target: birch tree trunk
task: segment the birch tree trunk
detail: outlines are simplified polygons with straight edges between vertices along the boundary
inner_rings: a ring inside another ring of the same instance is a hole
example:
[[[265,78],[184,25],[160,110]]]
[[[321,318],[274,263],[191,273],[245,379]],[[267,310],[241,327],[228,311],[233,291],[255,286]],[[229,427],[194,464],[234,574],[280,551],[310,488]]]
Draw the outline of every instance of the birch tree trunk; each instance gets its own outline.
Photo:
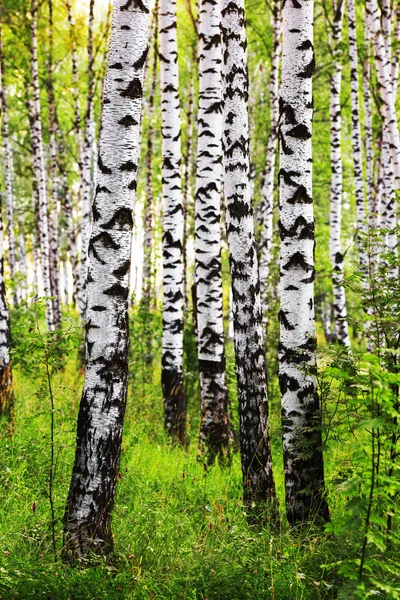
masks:
[[[168,435],[184,444],[186,433],[186,402],[183,383],[183,269],[182,258],[183,214],[180,167],[181,163],[181,147],[180,110],[178,88],[178,76],[176,26],[176,7],[175,0],[160,0],[160,54],[161,88],[162,140],[162,161],[163,203],[164,207],[163,218],[163,332],[162,355],[162,385],[164,401],[165,425]]]
[[[2,122],[4,171],[5,185],[5,206],[6,228],[8,243],[8,258],[10,269],[10,276],[12,281],[15,281],[15,276],[17,271],[16,250],[16,244],[14,228],[14,201],[13,178],[13,165],[12,152],[9,134],[7,91],[5,79],[5,74],[2,31],[3,27],[2,14],[2,2],[0,2],[0,73]],[[15,307],[18,303],[18,290],[14,289],[12,298]]]
[[[365,25],[364,32],[365,52],[363,68],[363,90],[364,108],[365,120],[364,124],[365,128],[365,148],[366,170],[366,188],[368,213],[370,221],[370,225],[373,226],[374,200],[374,186],[373,169],[374,165],[373,156],[373,141],[372,120],[371,97],[371,79],[370,56],[370,41],[369,28]]]
[[[356,31],[355,8],[354,0],[348,0],[348,26],[349,48],[350,74],[351,98],[352,138],[352,148],[355,188],[357,228],[358,233],[362,235],[366,234],[367,229],[365,209],[364,182],[363,176],[362,153],[360,119],[359,95],[358,78],[358,60]],[[360,265],[362,270],[367,269],[368,259],[363,239],[358,245]]]
[[[93,207],[93,225],[89,244],[88,297],[86,316],[86,360],[85,381],[78,419],[76,455],[64,522],[64,556],[74,559],[82,557],[90,551],[101,553],[112,550],[111,516],[118,470],[128,381],[128,300],[134,200],[137,179],[143,76],[143,57],[147,52],[149,16],[148,2],[144,0],[115,0],[108,67],[104,89],[101,133],[100,137],[98,186]]]
[[[58,213],[59,208],[58,195],[59,184],[58,177],[58,151],[56,137],[56,110],[53,81],[54,72],[53,61],[53,0],[48,0],[49,16],[49,49],[48,76],[47,87],[49,104],[50,166],[50,183],[52,206],[49,221],[50,261],[50,278],[54,320],[54,326],[57,330],[61,325],[61,303],[60,298],[59,247],[58,230],[59,226]]]
[[[280,308],[279,379],[282,398],[282,419],[287,518],[290,524],[327,521],[329,517],[325,496],[321,430],[321,414],[317,389],[315,352],[316,348],[314,302],[314,224],[312,190],[312,116],[313,112],[312,77],[315,66],[313,39],[313,2],[309,0],[297,0],[283,4],[283,21],[282,79],[280,97],[280,229],[281,244],[280,261]]]
[[[184,221],[183,240],[183,284],[184,306],[185,310],[189,308],[189,290],[190,286],[188,282],[189,278],[188,267],[188,255],[187,248],[189,224],[189,217],[190,201],[192,196],[190,183],[192,167],[193,135],[193,121],[194,91],[194,74],[192,73],[190,84],[187,117],[187,134],[185,154],[185,165],[183,191],[183,217]]]
[[[84,315],[86,310],[87,298],[86,288],[87,284],[87,272],[88,250],[90,231],[92,176],[91,164],[92,155],[93,117],[94,93],[95,86],[94,75],[94,57],[93,46],[94,24],[94,8],[95,0],[90,0],[89,15],[88,45],[87,49],[88,59],[88,90],[85,123],[85,132],[82,153],[82,169],[81,192],[82,207],[81,228],[81,259],[79,308],[82,315]]]
[[[395,180],[395,188],[400,191],[400,140],[395,103],[395,86],[392,79],[392,65],[389,57],[386,51],[385,42],[381,28],[380,12],[376,0],[366,0],[366,11],[367,17],[371,31],[375,53],[375,61],[378,81],[380,86],[380,92],[382,100],[382,113],[387,126],[387,131],[390,144],[390,151]]]
[[[154,104],[158,72],[157,68],[158,64],[158,14],[159,10],[157,1],[154,8],[153,59],[151,85],[148,105],[149,121],[147,136],[146,173],[146,199],[144,215],[144,246],[143,269],[142,294],[142,304],[146,311],[149,312],[154,292],[154,280],[152,256],[153,248],[153,214],[154,210],[153,201],[153,148],[154,128],[153,124],[154,114]],[[148,340],[148,346],[151,346],[151,340]]]
[[[331,81],[330,98],[331,142],[331,172],[332,170],[330,201],[330,252],[332,268],[332,278],[334,302],[334,319],[336,339],[341,344],[350,347],[350,338],[348,329],[345,288],[343,287],[344,265],[343,254],[341,248],[341,229],[343,178],[341,147],[341,110],[340,97],[342,70],[340,50],[339,46],[341,41],[343,12],[342,14],[343,0],[339,0],[335,3],[332,39],[333,45],[333,72]]]
[[[221,8],[219,3],[210,4],[207,0],[201,0],[199,7],[198,32],[199,96],[196,191],[195,202],[195,279],[197,306],[197,329],[201,398],[200,449],[204,454],[208,463],[212,464],[217,456],[223,461],[229,452],[228,400],[225,367],[225,356],[221,259],[221,203],[222,181],[222,51],[220,34]]]
[[[4,281],[4,267],[3,244],[3,221],[0,217],[0,416],[6,416],[9,421],[13,422],[14,402],[14,396],[12,386],[12,380],[11,359],[10,350],[11,346],[10,325],[10,320],[6,297],[6,293]],[[1,200],[0,202],[0,216],[1,212]]]
[[[68,17],[68,21],[70,29],[70,39],[72,67],[73,96],[74,118],[74,128],[75,134],[80,186],[80,201],[81,199],[83,170],[82,163],[83,146],[79,92],[79,73],[77,47],[74,16],[73,16],[71,0],[66,0]],[[73,286],[73,300],[74,304],[78,304],[78,300],[81,296],[81,290],[80,269],[78,253],[76,245],[76,235],[73,228],[72,209],[71,203],[71,216],[67,215],[68,223],[68,232],[70,247],[70,258],[72,266]]]
[[[31,105],[31,128],[33,169],[37,182],[39,202],[39,233],[42,258],[43,280],[44,294],[47,298],[51,298],[50,259],[50,247],[49,232],[48,209],[47,176],[43,141],[39,79],[39,74],[37,52],[37,23],[38,5],[37,0],[32,0],[31,5],[31,11],[32,15],[31,26],[32,41],[31,54],[32,83],[33,91],[33,101]],[[46,300],[46,319],[48,330],[54,330],[55,326],[53,307],[51,300]]]
[[[236,367],[239,407],[241,460],[245,503],[251,512],[253,503],[257,509],[266,501],[271,510],[271,515],[275,513],[276,501],[268,427],[268,411],[264,346],[258,269],[249,181],[250,167],[249,150],[248,91],[248,78],[246,49],[245,13],[243,0],[223,0],[222,21],[223,59],[223,157],[227,231],[229,249],[234,321]]]
[[[262,190],[261,209],[261,221],[262,229],[261,234],[260,263],[259,267],[261,296],[263,314],[265,321],[267,317],[269,300],[269,280],[273,234],[273,213],[275,170],[277,147],[279,108],[279,70],[282,46],[281,45],[282,27],[281,0],[274,0],[272,26],[273,24],[273,49],[269,87],[270,93],[270,130],[267,143],[266,160]]]

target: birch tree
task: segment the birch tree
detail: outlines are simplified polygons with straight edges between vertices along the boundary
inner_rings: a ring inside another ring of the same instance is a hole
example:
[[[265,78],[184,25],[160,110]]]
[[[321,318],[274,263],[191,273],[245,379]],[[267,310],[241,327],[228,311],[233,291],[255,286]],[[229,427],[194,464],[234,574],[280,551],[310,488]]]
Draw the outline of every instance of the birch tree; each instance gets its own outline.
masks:
[[[279,379],[282,398],[282,423],[287,517],[290,525],[311,520],[326,521],[329,517],[325,497],[321,431],[321,417],[316,378],[316,345],[314,311],[314,224],[312,190],[312,116],[313,112],[312,77],[315,66],[313,39],[313,2],[309,0],[286,0],[283,9],[283,32],[282,77],[280,96],[280,219],[279,225],[281,241],[280,260],[280,308]]]
[[[56,136],[57,116],[53,82],[54,74],[53,55],[54,51],[53,30],[53,0],[48,0],[49,20],[49,43],[47,88],[49,105],[49,134],[50,138],[49,142],[50,158],[50,180],[51,208],[49,221],[50,263],[50,278],[54,320],[54,325],[57,330],[61,325],[60,277],[59,270],[59,243],[58,234],[59,222],[58,215],[59,207],[58,194],[59,190],[58,169],[58,147]]]
[[[16,243],[14,227],[14,197],[13,174],[13,163],[11,143],[9,133],[8,103],[7,96],[7,87],[5,79],[5,70],[3,48],[3,39],[2,2],[0,2],[0,72],[2,125],[4,165],[5,189],[5,205],[6,227],[8,246],[8,260],[10,268],[10,276],[12,281],[14,281],[17,270],[16,247]],[[16,288],[13,293],[13,303],[15,307],[18,303],[18,293]]]
[[[33,100],[30,106],[32,151],[32,156],[34,175],[37,181],[37,185],[39,201],[39,231],[42,260],[43,280],[44,294],[47,298],[51,298],[50,255],[50,242],[49,237],[47,175],[43,140],[40,93],[38,60],[37,49],[37,27],[38,5],[37,0],[32,0],[31,5],[31,33],[32,37],[31,46],[31,62],[32,78]],[[53,330],[55,326],[53,307],[51,300],[46,300],[46,320],[49,330]]]
[[[374,51],[375,63],[382,101],[382,113],[386,124],[388,137],[390,145],[390,152],[395,180],[396,189],[400,191],[400,138],[395,105],[395,87],[392,80],[392,64],[386,50],[385,42],[381,27],[380,11],[376,0],[366,0],[366,12],[368,23],[371,29],[372,38],[374,46]]]
[[[200,448],[205,454],[208,462],[212,463],[217,455],[223,460],[229,449],[228,403],[226,382],[221,261],[221,203],[222,181],[222,51],[220,34],[221,8],[219,3],[211,4],[206,0],[202,0],[199,6],[198,33],[199,95],[198,124],[197,167],[195,205],[195,279],[197,306],[197,329],[201,400]]]
[[[352,151],[354,174],[355,187],[356,207],[357,229],[359,234],[365,234],[367,230],[366,223],[364,186],[363,172],[362,151],[360,117],[360,108],[358,78],[358,57],[356,28],[355,5],[354,0],[348,0],[348,26],[349,48],[351,103],[352,137]],[[358,245],[360,265],[362,271],[366,269],[368,261],[367,253],[362,240]]]
[[[149,17],[148,1],[143,0],[114,0],[112,31],[104,91],[98,165],[98,184],[92,209],[93,225],[90,239],[86,321],[86,361],[85,380],[78,419],[76,454],[64,522],[64,553],[71,558],[79,558],[91,551],[100,553],[112,550],[111,516],[119,462],[128,380],[128,301],[134,201],[137,177],[144,60],[147,52]]]
[[[153,123],[154,117],[154,105],[158,73],[158,11],[159,13],[158,1],[154,8],[154,32],[152,73],[149,100],[148,105],[149,125],[147,135],[146,174],[146,199],[144,215],[144,247],[143,270],[142,295],[142,304],[148,312],[151,306],[152,294],[154,293],[152,256],[153,246],[153,214],[154,210],[153,187],[153,149],[154,127]],[[149,342],[151,346],[151,340]]]
[[[81,247],[80,290],[79,307],[81,312],[84,316],[87,301],[86,288],[88,249],[90,230],[90,211],[91,201],[92,179],[91,161],[92,155],[94,94],[95,87],[94,76],[94,52],[93,47],[94,43],[93,39],[94,33],[94,8],[95,0],[90,0],[89,11],[88,46],[87,45],[88,63],[88,88],[85,121],[85,131],[82,152],[82,168],[81,191],[82,210],[81,225]]]
[[[332,55],[333,69],[330,92],[331,154],[331,172],[332,170],[330,201],[330,252],[332,268],[332,276],[334,303],[334,318],[336,339],[341,344],[350,347],[350,340],[348,328],[345,289],[343,285],[344,267],[344,259],[341,247],[341,223],[343,184],[343,174],[341,150],[341,108],[340,97],[342,70],[340,49],[343,13],[343,0],[338,0],[334,6],[334,16],[332,37],[333,49]]]
[[[169,436],[183,443],[185,439],[186,425],[186,403],[183,382],[183,265],[182,260],[183,214],[180,167],[181,163],[181,142],[180,107],[178,89],[178,58],[176,32],[176,0],[160,0],[160,66],[161,88],[162,144],[163,218],[163,331],[162,354],[162,385],[164,401],[165,427]]]
[[[222,12],[223,65],[223,157],[227,231],[229,250],[235,341],[236,369],[239,406],[241,462],[245,503],[251,511],[252,503],[258,508],[266,501],[273,510],[276,501],[268,427],[268,410],[265,371],[264,339],[262,325],[259,279],[249,178],[250,171],[248,105],[248,78],[246,49],[245,13],[243,0],[224,0]]]
[[[281,12],[281,0],[274,0],[272,21],[273,31],[273,50],[271,64],[271,70],[269,86],[270,98],[270,128],[267,145],[265,170],[262,189],[261,210],[261,226],[260,261],[259,265],[262,307],[264,318],[266,320],[268,311],[269,278],[273,237],[273,216],[275,169],[277,150],[278,124],[279,114],[279,69],[282,49],[281,42],[282,31]]]

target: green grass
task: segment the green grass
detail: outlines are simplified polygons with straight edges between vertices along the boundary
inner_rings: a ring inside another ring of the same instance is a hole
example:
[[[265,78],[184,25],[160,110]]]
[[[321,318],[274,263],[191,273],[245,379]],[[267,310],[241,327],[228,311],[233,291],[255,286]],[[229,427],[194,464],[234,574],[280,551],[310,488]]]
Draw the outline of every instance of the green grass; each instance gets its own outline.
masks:
[[[99,560],[71,568],[54,559],[52,551],[48,489],[50,411],[46,395],[38,394],[41,378],[15,370],[17,404],[15,433],[11,438],[3,427],[0,439],[0,597],[4,600],[22,599],[81,600],[153,599],[166,600],[264,600],[352,598],[351,592],[346,592],[348,583],[332,564],[340,560],[357,559],[360,546],[360,531],[325,534],[318,529],[289,534],[283,514],[283,480],[278,410],[273,402],[272,430],[276,480],[282,509],[282,529],[249,527],[242,507],[240,457],[235,454],[231,468],[212,467],[206,471],[197,459],[198,403],[195,366],[189,379],[189,435],[191,443],[187,450],[169,445],[164,432],[157,356],[153,373],[143,364],[139,346],[135,341],[131,353],[131,381],[117,494],[113,517],[115,555],[109,563]],[[55,375],[53,380],[56,397],[56,448],[55,499],[58,553],[62,542],[62,520],[74,454],[75,426],[83,375],[77,364],[75,350],[69,356],[64,369]],[[328,485],[337,478],[338,466],[348,459],[350,446],[336,446],[327,450],[326,459]],[[333,519],[344,510],[346,499],[333,483],[330,487],[330,503]]]

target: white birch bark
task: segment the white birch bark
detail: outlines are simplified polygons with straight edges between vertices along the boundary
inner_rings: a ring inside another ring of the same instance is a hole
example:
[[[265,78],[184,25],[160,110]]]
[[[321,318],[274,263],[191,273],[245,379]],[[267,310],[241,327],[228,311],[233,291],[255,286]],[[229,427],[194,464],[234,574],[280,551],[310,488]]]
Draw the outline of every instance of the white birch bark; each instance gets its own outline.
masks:
[[[6,227],[8,246],[8,260],[10,268],[10,277],[13,282],[17,271],[16,250],[16,242],[14,228],[14,200],[13,177],[13,161],[11,143],[9,135],[8,105],[7,96],[7,86],[5,80],[5,76],[2,29],[3,29],[2,20],[2,3],[0,3],[0,74],[1,96],[2,124],[3,146],[4,173],[5,185],[5,205]],[[18,305],[18,291],[15,289],[12,296],[14,306]]]
[[[47,176],[43,141],[39,79],[39,75],[37,49],[37,21],[38,5],[37,0],[32,0],[31,7],[32,18],[31,23],[32,44],[31,51],[31,63],[33,95],[33,100],[30,104],[31,126],[32,152],[33,167],[38,189],[39,203],[39,230],[42,261],[44,294],[46,298],[51,298],[50,259],[50,246],[49,233],[48,210]],[[54,330],[55,324],[54,319],[53,306],[51,300],[46,300],[46,319],[48,330]]]
[[[264,319],[267,319],[269,288],[269,280],[273,234],[273,214],[275,171],[275,167],[277,151],[278,126],[279,114],[279,69],[281,57],[282,17],[280,0],[274,0],[272,24],[273,28],[273,48],[269,86],[270,96],[270,130],[267,143],[265,168],[262,188],[261,211],[261,220],[260,261],[259,265],[261,298]]]
[[[324,477],[321,434],[321,417],[316,378],[316,348],[314,298],[314,224],[312,190],[312,116],[313,112],[312,77],[315,67],[313,40],[313,2],[309,0],[296,0],[284,4],[283,19],[282,78],[280,96],[280,235],[281,239],[280,262],[280,341],[278,349],[280,386],[282,397],[282,420],[287,518],[291,526],[299,522],[326,521],[329,517],[324,490]]]
[[[374,52],[377,76],[380,87],[380,94],[383,102],[381,110],[386,124],[390,145],[390,150],[395,180],[395,188],[400,191],[400,140],[395,103],[395,94],[392,76],[392,65],[389,57],[386,51],[384,36],[382,34],[379,8],[376,0],[366,0],[366,10],[368,22],[371,29],[372,38],[374,46]]]
[[[391,64],[392,79],[394,86],[394,93],[396,95],[399,81],[400,50],[400,2],[397,0],[396,15],[396,22],[394,36],[395,47],[392,54],[392,66]]]
[[[6,297],[6,293],[4,279],[3,233],[3,221],[1,217],[1,199],[0,202],[0,416],[5,416],[11,421],[13,420],[14,398],[12,387],[11,354],[10,353],[11,344],[10,329],[10,320]]]
[[[186,435],[186,404],[183,383],[183,265],[182,261],[183,215],[181,180],[181,138],[180,109],[178,89],[178,62],[176,27],[176,7],[175,0],[160,0],[160,56],[162,135],[163,223],[163,331],[162,354],[162,384],[164,401],[165,424],[168,435],[183,443]]]
[[[223,61],[223,157],[227,231],[229,249],[234,321],[236,368],[238,392],[240,427],[240,440],[244,501],[251,512],[253,503],[257,511],[267,500],[272,514],[276,505],[276,501],[268,427],[268,411],[263,328],[260,298],[260,290],[252,206],[250,192],[249,126],[248,109],[248,77],[246,47],[245,12],[243,0],[223,0],[222,21]]]
[[[143,273],[142,282],[142,303],[146,311],[149,312],[154,292],[153,253],[153,214],[154,210],[153,201],[153,149],[154,127],[153,123],[154,115],[154,105],[156,88],[158,76],[158,17],[159,9],[157,1],[154,10],[154,24],[153,41],[153,57],[151,83],[148,105],[148,113],[149,123],[147,135],[146,174],[146,197],[144,215]],[[151,341],[150,332],[147,332],[149,336],[147,342],[149,351],[151,351]]]
[[[21,299],[26,301],[27,295],[27,266],[26,255],[25,238],[24,231],[20,230],[18,238],[18,264],[21,277]]]
[[[210,465],[217,456],[224,461],[229,450],[228,400],[225,367],[225,357],[221,252],[221,200],[223,171],[222,164],[222,50],[220,33],[221,7],[218,2],[212,4],[207,0],[201,0],[199,4],[198,31],[199,99],[196,188],[195,201],[195,279],[197,306],[197,330],[201,399],[200,448]]]
[[[369,28],[365,26],[364,31],[365,53],[363,67],[363,89],[364,111],[365,143],[365,158],[366,178],[365,182],[366,186],[367,204],[369,223],[373,228],[374,218],[374,183],[373,170],[374,166],[373,153],[372,109],[371,106],[371,76],[370,53],[370,41]]]
[[[195,76],[192,72],[190,84],[187,117],[187,135],[185,153],[185,164],[183,188],[183,217],[184,221],[183,240],[183,284],[184,306],[186,310],[189,308],[189,275],[188,252],[189,217],[192,198],[191,182],[193,142],[193,127],[194,117],[193,113],[194,101],[194,86]]]
[[[87,302],[86,285],[88,253],[88,247],[90,234],[90,230],[92,178],[92,147],[93,125],[94,89],[94,53],[93,49],[94,23],[94,8],[95,0],[90,0],[89,13],[88,42],[87,52],[88,58],[88,68],[87,72],[88,84],[88,88],[85,121],[85,131],[82,152],[82,168],[81,191],[82,212],[81,221],[81,256],[80,283],[79,310],[84,316]]]
[[[358,233],[362,235],[366,234],[367,228],[365,208],[364,181],[363,175],[362,152],[360,117],[359,87],[358,84],[358,61],[355,12],[355,4],[354,0],[348,0],[348,27],[349,49],[350,73],[351,99],[352,139],[352,149],[355,189],[357,227]],[[367,267],[368,259],[363,239],[362,238],[358,245],[360,266],[364,271]]]
[[[341,144],[341,107],[340,98],[342,71],[340,44],[342,35],[343,1],[339,0],[335,5],[332,37],[333,49],[333,72],[331,80],[330,97],[331,149],[331,169],[332,173],[331,180],[330,203],[330,252],[332,268],[332,278],[334,302],[333,306],[336,341],[350,348],[350,339],[347,320],[346,295],[343,284],[344,270],[344,260],[341,245],[341,231],[343,188],[343,174]]]
[[[58,170],[58,150],[56,136],[56,123],[57,119],[53,80],[54,75],[53,58],[53,0],[48,0],[49,14],[49,54],[47,87],[49,104],[49,126],[50,172],[51,208],[49,219],[50,262],[50,278],[54,320],[54,326],[57,330],[61,325],[60,277],[59,270],[59,241],[58,237],[59,221],[58,216],[59,208],[58,193],[59,189]]]
[[[104,89],[101,132],[100,136],[98,184],[92,211],[93,223],[89,246],[89,263],[87,289],[88,300],[86,314],[86,360],[85,381],[78,420],[76,455],[64,523],[64,553],[72,559],[82,557],[90,551],[105,553],[111,550],[113,545],[110,519],[114,498],[119,461],[128,379],[128,298],[134,203],[140,141],[140,120],[143,79],[143,56],[147,53],[149,14],[148,2],[141,0],[115,0],[108,66]]]

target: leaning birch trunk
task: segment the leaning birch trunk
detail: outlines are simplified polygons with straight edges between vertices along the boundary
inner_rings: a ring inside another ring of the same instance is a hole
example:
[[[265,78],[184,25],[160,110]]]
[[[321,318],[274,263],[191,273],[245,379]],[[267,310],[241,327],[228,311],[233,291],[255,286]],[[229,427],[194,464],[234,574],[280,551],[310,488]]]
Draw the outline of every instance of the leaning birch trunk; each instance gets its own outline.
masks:
[[[222,53],[220,33],[221,8],[219,3],[210,4],[208,0],[201,0],[199,7],[198,31],[199,97],[198,122],[197,167],[195,205],[195,278],[197,309],[197,329],[201,398],[200,450],[205,456],[207,463],[212,464],[217,456],[223,461],[229,453],[229,433],[227,388],[225,368],[225,358],[221,253],[221,233],[222,151]]]
[[[142,58],[147,51],[149,16],[148,2],[130,0],[114,0],[114,13],[107,74],[104,89],[101,133],[100,137],[98,185],[92,213],[93,223],[89,246],[90,259],[87,284],[86,337],[86,362],[85,381],[78,419],[76,455],[64,522],[64,552],[66,557],[74,559],[82,557],[91,551],[103,554],[112,550],[111,511],[113,506],[119,461],[128,381],[128,301],[134,201],[136,185],[140,136],[140,116],[142,99],[143,67]]]
[[[181,163],[180,120],[180,108],[179,101],[176,26],[176,7],[175,0],[160,0],[160,53],[161,87],[162,141],[162,170],[163,192],[163,319],[162,370],[162,385],[164,401],[165,423],[166,430],[169,436],[183,443],[186,435],[186,403],[183,382],[183,269],[182,258],[183,214],[180,167]]]
[[[388,136],[390,144],[390,151],[395,180],[395,184],[396,190],[400,190],[400,138],[396,112],[395,99],[395,85],[392,79],[392,65],[390,59],[386,52],[385,41],[381,29],[380,12],[376,0],[366,0],[366,10],[367,18],[371,31],[375,53],[375,61],[378,80],[380,88],[380,94],[383,102],[381,110],[387,127]]]
[[[47,88],[49,105],[49,134],[50,138],[49,142],[50,152],[50,179],[51,199],[52,203],[49,221],[50,257],[50,277],[52,301],[53,305],[54,323],[55,328],[58,329],[61,325],[60,275],[59,270],[59,246],[58,231],[59,225],[58,212],[59,208],[58,195],[59,184],[58,177],[58,151],[56,137],[56,122],[57,118],[53,82],[54,73],[53,60],[53,0],[48,0],[49,12],[49,51],[48,74]]]
[[[281,10],[281,0],[274,0],[272,25],[274,34],[273,41],[273,49],[269,87],[270,91],[270,130],[268,138],[261,204],[261,223],[262,227],[260,245],[260,262],[259,267],[262,308],[264,320],[268,321],[269,295],[269,281],[273,235],[273,216],[275,169],[277,147],[279,108],[279,70],[281,55],[281,37],[282,33]]]
[[[315,66],[313,39],[313,2],[309,0],[298,0],[294,3],[286,2],[283,9],[283,33],[282,78],[280,97],[280,137],[281,141],[280,158],[280,233],[281,241],[280,264],[280,308],[279,379],[282,398],[282,420],[287,519],[292,527],[297,523],[326,522],[329,517],[325,495],[321,427],[321,414],[316,382],[316,348],[314,298],[314,224],[312,190],[312,117],[313,113],[312,78]]]
[[[331,172],[332,170],[330,201],[330,253],[332,268],[332,277],[334,304],[334,319],[336,339],[340,344],[350,347],[350,339],[347,320],[346,299],[345,289],[343,285],[344,269],[344,259],[341,247],[341,224],[342,210],[343,176],[341,148],[341,111],[340,96],[342,69],[339,45],[341,41],[342,28],[343,6],[342,0],[338,0],[335,9],[332,38],[333,44],[333,70],[330,93],[331,150]]]
[[[250,163],[249,154],[248,89],[244,0],[223,0],[222,21],[223,56],[223,143],[224,189],[226,204],[227,235],[229,247],[235,342],[236,370],[238,390],[240,428],[240,440],[244,501],[250,512],[253,504],[257,512],[266,501],[273,515],[277,503],[272,468],[272,461],[268,428],[268,412],[265,359],[258,268],[255,241],[253,215],[249,185]]]
[[[2,3],[0,3],[0,73],[1,99],[3,144],[5,191],[5,201],[6,227],[8,243],[8,257],[11,281],[15,281],[15,276],[17,271],[16,250],[16,243],[14,229],[14,220],[13,216],[14,210],[13,169],[12,152],[9,134],[7,91],[5,80],[2,29]],[[18,303],[18,292],[15,287],[12,298],[15,307]]]
[[[33,94],[33,101],[30,105],[31,130],[33,162],[33,166],[38,188],[39,204],[39,231],[42,261],[44,294],[48,299],[46,302],[46,319],[48,330],[54,330],[55,323],[54,320],[53,305],[50,299],[51,295],[50,260],[50,246],[49,233],[48,210],[47,177],[43,139],[41,115],[41,110],[37,48],[37,21],[38,5],[37,0],[32,0],[31,9],[32,14],[31,27],[32,40],[31,57],[32,80]]]
[[[92,157],[93,114],[94,96],[94,73],[93,69],[94,65],[93,39],[94,31],[94,6],[95,0],[90,0],[89,17],[89,25],[88,46],[87,50],[88,58],[88,89],[85,122],[85,132],[82,153],[82,169],[81,192],[82,211],[81,224],[81,256],[80,283],[79,310],[83,316],[86,310],[87,298],[86,288],[87,284],[87,274],[88,248],[90,232],[90,216],[92,181],[91,159]]]
[[[365,207],[364,186],[362,156],[359,97],[358,74],[358,60],[356,31],[355,8],[354,0],[348,0],[348,26],[349,48],[350,76],[351,98],[352,140],[352,148],[355,188],[357,228],[358,234],[362,236],[366,234],[367,230]],[[361,237],[358,244],[360,267],[364,273],[367,267],[368,259],[365,247],[365,240]]]

